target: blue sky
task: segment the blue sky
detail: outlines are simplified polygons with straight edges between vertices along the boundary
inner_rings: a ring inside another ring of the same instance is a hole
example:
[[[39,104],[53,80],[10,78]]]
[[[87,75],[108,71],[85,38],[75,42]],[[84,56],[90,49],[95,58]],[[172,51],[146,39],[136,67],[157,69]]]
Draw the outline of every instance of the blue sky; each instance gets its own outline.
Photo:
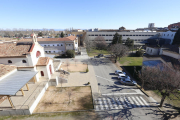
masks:
[[[155,23],[155,26],[160,27],[167,27],[170,23],[180,22],[180,18],[179,11],[180,0],[0,0],[0,28],[6,29],[7,28],[18,28],[39,29],[43,28],[54,29],[64,29],[72,27],[76,29],[102,28],[103,29],[116,29],[122,26],[126,27],[126,29],[134,29],[138,28],[147,27],[149,23]]]

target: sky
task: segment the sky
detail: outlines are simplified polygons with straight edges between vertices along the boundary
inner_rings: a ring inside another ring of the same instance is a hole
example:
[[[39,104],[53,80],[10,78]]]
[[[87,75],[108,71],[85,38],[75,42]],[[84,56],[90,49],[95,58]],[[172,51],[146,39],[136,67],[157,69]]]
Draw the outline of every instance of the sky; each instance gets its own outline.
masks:
[[[180,22],[180,17],[179,10],[180,0],[0,0],[0,29],[11,29],[15,28],[34,29],[40,29],[44,28],[51,29],[65,29],[69,28],[78,29],[88,29],[92,28],[109,29],[117,29],[123,25],[126,29],[132,29],[148,27],[148,23],[155,23],[155,27],[166,27],[170,24]]]

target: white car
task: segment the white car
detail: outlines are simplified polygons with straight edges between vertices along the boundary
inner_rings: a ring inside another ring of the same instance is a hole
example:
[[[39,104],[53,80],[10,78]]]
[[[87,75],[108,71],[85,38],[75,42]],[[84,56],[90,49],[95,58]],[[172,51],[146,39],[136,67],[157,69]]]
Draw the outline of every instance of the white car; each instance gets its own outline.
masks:
[[[121,74],[125,74],[127,73],[120,71],[122,70],[116,70],[115,73],[117,75]]]
[[[122,79],[126,78],[126,75],[124,74],[119,74],[118,79]]]

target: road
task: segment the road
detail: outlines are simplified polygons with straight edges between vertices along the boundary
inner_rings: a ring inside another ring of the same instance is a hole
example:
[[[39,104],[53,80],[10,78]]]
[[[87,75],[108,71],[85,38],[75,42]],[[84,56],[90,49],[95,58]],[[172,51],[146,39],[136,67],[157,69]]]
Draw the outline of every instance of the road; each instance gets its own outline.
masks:
[[[111,117],[115,119],[132,120],[152,120],[163,119],[162,116],[163,114],[158,109],[156,104],[154,103],[147,97],[135,86],[126,86],[121,84],[114,73],[117,68],[109,59],[98,59],[91,58],[93,59],[89,59],[89,64],[92,64],[94,68],[95,74],[97,80],[100,93],[95,95],[94,96],[95,109],[98,114],[103,118],[105,119],[109,117]]]

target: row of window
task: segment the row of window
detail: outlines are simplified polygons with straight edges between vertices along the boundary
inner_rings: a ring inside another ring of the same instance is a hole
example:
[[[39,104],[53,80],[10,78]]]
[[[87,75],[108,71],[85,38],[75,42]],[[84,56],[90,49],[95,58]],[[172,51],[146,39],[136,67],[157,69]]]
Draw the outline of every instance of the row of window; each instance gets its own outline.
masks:
[[[103,35],[99,34],[94,34],[96,35],[92,34],[90,35],[89,33],[89,36],[113,36],[115,35],[108,34],[104,35],[106,34],[101,34]],[[153,35],[121,35],[124,36],[155,36]]]
[[[58,53],[60,52],[52,51],[44,51],[47,53]],[[62,51],[61,51],[62,53],[64,52]]]
[[[51,45],[41,45],[45,47],[48,46],[48,47],[51,46],[63,46],[63,44],[55,44]]]
[[[171,35],[167,34],[167,36],[169,36]],[[172,37],[173,37],[173,33],[171,36]],[[166,36],[165,33],[164,36]]]
[[[134,39],[134,41],[145,41],[147,40],[141,39]],[[105,41],[113,41],[111,40],[105,39],[107,40]],[[124,38],[123,41],[126,41]],[[94,41],[96,40],[91,40]],[[98,41],[97,39],[96,41]]]
[[[22,60],[22,63],[27,63],[26,60]],[[8,60],[8,63],[12,63],[12,61],[10,60]]]

